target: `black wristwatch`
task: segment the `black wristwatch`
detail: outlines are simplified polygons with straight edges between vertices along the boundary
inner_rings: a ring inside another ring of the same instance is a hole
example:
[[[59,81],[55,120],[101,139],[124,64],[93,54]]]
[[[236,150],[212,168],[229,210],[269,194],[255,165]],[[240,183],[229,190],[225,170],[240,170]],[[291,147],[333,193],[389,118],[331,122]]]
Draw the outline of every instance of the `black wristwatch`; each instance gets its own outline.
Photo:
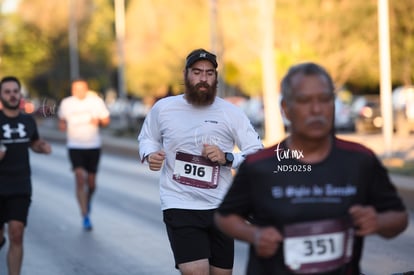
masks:
[[[232,164],[234,160],[234,156],[233,154],[229,152],[225,152],[225,155],[226,165],[230,165]]]

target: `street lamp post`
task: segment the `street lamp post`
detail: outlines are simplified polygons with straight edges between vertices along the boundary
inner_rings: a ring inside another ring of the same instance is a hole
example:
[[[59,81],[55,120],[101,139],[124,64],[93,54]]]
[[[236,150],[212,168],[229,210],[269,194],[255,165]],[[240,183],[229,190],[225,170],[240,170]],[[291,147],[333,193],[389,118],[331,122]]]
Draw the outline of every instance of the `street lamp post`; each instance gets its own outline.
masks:
[[[388,0],[378,0],[378,27],[379,43],[380,65],[380,87],[381,109],[383,120],[383,131],[385,153],[386,157],[390,157],[392,151],[391,147],[392,143],[393,127],[392,101],[391,90],[391,78],[390,51],[389,29],[388,6]]]
[[[115,28],[117,45],[118,67],[118,95],[120,102],[125,103],[126,109],[121,111],[120,118],[120,122],[121,128],[130,129],[130,122],[128,118],[129,114],[129,107],[126,96],[125,79],[125,58],[124,51],[125,29],[125,0],[115,0]]]
[[[69,52],[70,74],[70,78],[71,80],[75,79],[79,77],[79,61],[78,50],[77,25],[76,12],[77,4],[77,0],[69,0]]]
[[[265,134],[264,141],[265,145],[273,144],[280,140],[285,136],[282,118],[280,110],[279,99],[280,93],[277,84],[277,74],[275,61],[274,36],[274,17],[276,6],[276,0],[261,0],[259,3],[259,26],[261,30],[262,39],[261,52],[263,83],[263,100],[265,116]]]
[[[124,0],[115,0],[115,25],[117,45],[118,61],[118,94],[121,99],[125,99],[126,92],[125,91],[125,78],[124,74],[125,60],[124,49],[125,27],[125,5]]]

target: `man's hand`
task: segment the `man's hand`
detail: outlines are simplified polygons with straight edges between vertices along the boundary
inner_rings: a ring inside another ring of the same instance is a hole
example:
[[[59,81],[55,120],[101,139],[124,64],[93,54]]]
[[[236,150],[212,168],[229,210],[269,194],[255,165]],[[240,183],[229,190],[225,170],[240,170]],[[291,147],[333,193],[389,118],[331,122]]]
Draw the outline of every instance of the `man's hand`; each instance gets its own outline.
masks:
[[[379,213],[371,206],[367,206],[355,205],[350,208],[349,212],[352,218],[354,224],[356,228],[356,232],[355,232],[357,236],[365,236],[371,234],[377,234],[385,238],[392,238],[396,236],[402,232],[407,228],[408,224],[408,215],[407,211],[399,211],[391,210]]]
[[[268,258],[274,255],[279,247],[283,239],[282,235],[280,233],[276,228],[272,227],[265,227],[261,228],[257,228],[254,233],[254,242],[253,244],[255,248],[256,254],[261,257]]]
[[[378,216],[376,210],[371,206],[367,206],[355,205],[350,208],[349,213],[351,216],[354,224],[356,228],[355,234],[358,236],[364,236],[378,232]]]
[[[205,144],[203,145],[202,156],[208,159],[221,165],[225,165],[226,163],[225,155],[223,151],[217,146],[215,145],[211,145]]]
[[[51,146],[49,143],[42,139],[39,139],[32,143],[31,147],[33,151],[37,153],[50,154],[52,150]]]
[[[5,157],[6,153],[6,151],[0,151],[0,161]]]
[[[161,150],[152,153],[147,156],[146,159],[149,164],[149,166],[150,170],[155,171],[159,171],[161,168],[165,159],[166,154],[165,153],[165,152]]]

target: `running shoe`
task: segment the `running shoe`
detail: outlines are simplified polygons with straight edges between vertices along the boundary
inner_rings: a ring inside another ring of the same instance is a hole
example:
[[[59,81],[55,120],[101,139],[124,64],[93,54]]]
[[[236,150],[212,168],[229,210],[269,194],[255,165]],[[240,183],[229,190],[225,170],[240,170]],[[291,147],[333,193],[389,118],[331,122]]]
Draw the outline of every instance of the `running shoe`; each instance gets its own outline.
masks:
[[[92,230],[92,226],[89,216],[85,216],[83,220],[83,228],[87,231],[88,231]]]

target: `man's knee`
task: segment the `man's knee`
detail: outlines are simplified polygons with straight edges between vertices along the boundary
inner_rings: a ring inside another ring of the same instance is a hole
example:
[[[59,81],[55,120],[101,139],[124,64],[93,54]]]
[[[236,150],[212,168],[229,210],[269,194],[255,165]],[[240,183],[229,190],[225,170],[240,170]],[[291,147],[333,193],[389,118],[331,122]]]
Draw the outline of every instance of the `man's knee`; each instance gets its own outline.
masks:
[[[24,226],[25,227],[23,222],[13,220],[9,222],[8,226],[10,243],[16,245],[21,245],[23,241],[24,230]]]
[[[178,267],[182,275],[190,275],[194,274],[201,275],[208,275],[210,274],[209,269],[210,268],[209,264],[208,259],[200,259],[202,260],[197,260],[195,261],[178,264]]]

